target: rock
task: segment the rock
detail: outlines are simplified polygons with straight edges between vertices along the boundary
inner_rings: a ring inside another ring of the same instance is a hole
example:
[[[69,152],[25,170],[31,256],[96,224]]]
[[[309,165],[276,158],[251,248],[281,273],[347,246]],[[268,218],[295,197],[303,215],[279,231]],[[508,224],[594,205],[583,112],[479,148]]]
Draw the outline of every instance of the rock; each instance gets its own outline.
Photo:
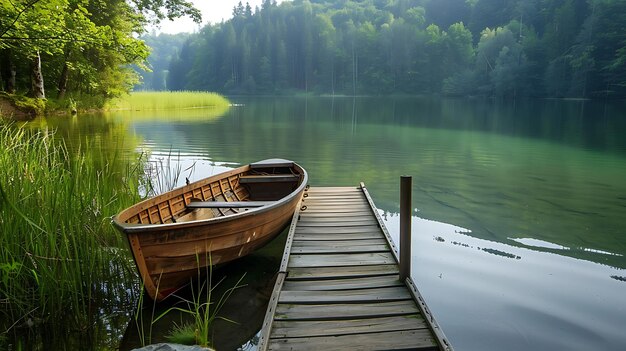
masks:
[[[197,345],[191,346],[177,344],[163,343],[148,345],[144,347],[135,349],[132,351],[203,351],[214,350],[211,348],[202,347]]]

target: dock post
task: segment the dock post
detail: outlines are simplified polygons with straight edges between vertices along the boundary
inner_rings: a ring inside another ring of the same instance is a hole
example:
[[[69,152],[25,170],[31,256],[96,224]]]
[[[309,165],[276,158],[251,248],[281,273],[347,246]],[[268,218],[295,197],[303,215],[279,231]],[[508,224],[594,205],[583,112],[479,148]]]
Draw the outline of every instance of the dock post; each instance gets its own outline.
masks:
[[[411,263],[411,231],[412,209],[412,176],[401,176],[400,197],[400,239],[399,278],[403,282],[410,277]]]

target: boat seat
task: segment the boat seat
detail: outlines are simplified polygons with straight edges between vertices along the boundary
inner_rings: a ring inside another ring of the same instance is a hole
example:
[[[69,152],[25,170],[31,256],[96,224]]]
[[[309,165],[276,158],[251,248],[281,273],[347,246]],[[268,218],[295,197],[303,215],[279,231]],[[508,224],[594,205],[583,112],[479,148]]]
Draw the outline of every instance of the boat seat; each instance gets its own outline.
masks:
[[[234,201],[230,202],[212,201],[193,201],[186,205],[187,208],[245,208],[262,207],[276,202],[272,201]]]
[[[251,175],[241,176],[238,181],[242,184],[249,183],[262,183],[285,182],[295,182],[299,180],[299,176],[291,174],[278,174],[274,175]]]
[[[270,168],[289,168],[294,166],[294,162],[289,160],[281,159],[266,159],[268,160],[258,161],[260,162],[251,163],[250,166],[251,169]]]

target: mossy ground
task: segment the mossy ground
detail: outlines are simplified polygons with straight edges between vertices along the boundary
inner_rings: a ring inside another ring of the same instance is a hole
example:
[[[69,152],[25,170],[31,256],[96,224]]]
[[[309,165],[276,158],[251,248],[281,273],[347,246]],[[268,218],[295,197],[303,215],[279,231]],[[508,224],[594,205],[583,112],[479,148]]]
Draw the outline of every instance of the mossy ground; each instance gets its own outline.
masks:
[[[0,117],[9,118],[19,120],[31,119],[44,114],[46,106],[46,99],[35,99],[20,95],[0,92]]]

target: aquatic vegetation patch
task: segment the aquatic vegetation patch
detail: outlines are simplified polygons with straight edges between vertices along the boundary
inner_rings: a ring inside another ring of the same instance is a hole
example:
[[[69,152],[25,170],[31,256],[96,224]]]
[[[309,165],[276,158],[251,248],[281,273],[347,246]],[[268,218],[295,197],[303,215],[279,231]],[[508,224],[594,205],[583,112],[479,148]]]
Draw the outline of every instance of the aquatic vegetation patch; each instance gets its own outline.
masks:
[[[17,336],[20,328],[41,329],[48,324],[58,324],[60,320],[67,320],[81,331],[97,322],[93,306],[96,302],[116,296],[128,297],[129,287],[135,278],[134,264],[128,252],[120,249],[126,246],[125,238],[116,233],[110,224],[110,215],[140,199],[138,191],[143,172],[143,161],[120,158],[118,153],[102,153],[103,148],[95,140],[73,152],[49,130],[33,130],[11,124],[0,124],[0,239],[0,329]]]
[[[177,91],[175,92],[134,92],[124,97],[115,100],[111,102],[110,109],[115,110],[148,111],[162,110],[193,109],[206,108],[223,110],[228,109],[229,101],[219,94],[207,92],[189,91]]]

